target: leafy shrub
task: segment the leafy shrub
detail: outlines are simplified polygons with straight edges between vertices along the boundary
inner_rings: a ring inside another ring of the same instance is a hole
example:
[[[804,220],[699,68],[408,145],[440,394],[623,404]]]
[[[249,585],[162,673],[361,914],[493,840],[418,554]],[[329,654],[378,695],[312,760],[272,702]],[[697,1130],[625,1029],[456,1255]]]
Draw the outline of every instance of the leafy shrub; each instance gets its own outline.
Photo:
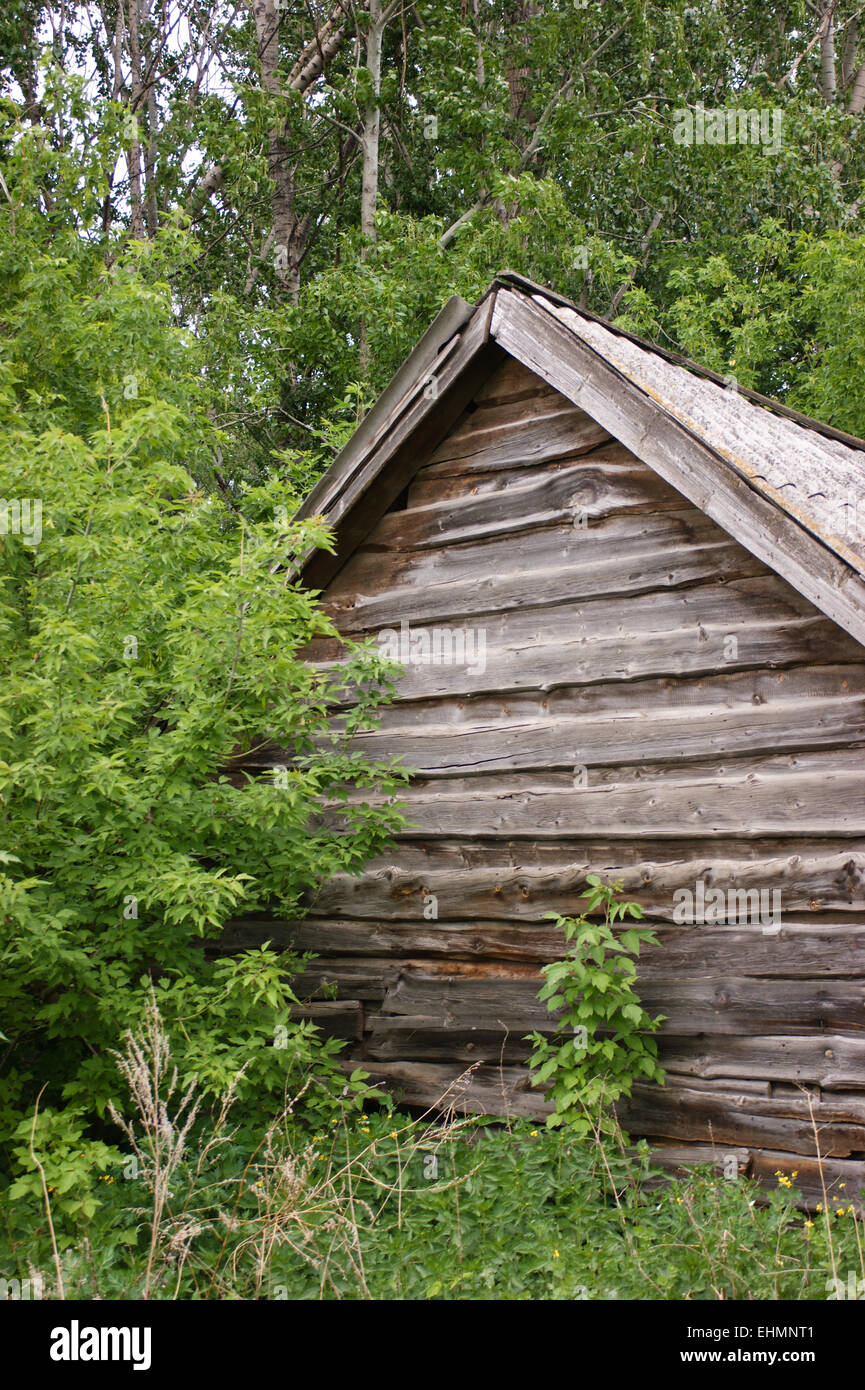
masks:
[[[662,1082],[664,1075],[657,1062],[657,1044],[645,1034],[656,1031],[664,1017],[649,1018],[633,987],[636,969],[631,956],[638,956],[642,944],[658,944],[652,931],[630,927],[618,936],[611,929],[618,919],[643,917],[637,903],[617,900],[619,885],[606,885],[596,874],[587,876],[586,911],[578,920],[548,913],[563,931],[570,948],[563,959],[543,967],[545,982],[538,995],[553,1013],[562,1012],[553,1039],[536,1032],[529,1036],[535,1048],[529,1060],[534,1085],[547,1085],[556,1110],[547,1119],[548,1126],[570,1125],[578,1135],[589,1134],[607,1105],[630,1093],[633,1081],[640,1078]],[[589,915],[602,908],[604,921],[592,921]]]
[[[19,197],[14,237],[0,243],[0,498],[14,500],[0,544],[0,1000],[4,1038],[0,1061],[0,1142],[6,1171],[21,1171],[23,1139],[38,1085],[46,1084],[38,1129],[51,1149],[83,1115],[101,1117],[116,1085],[111,1050],[140,1025],[153,981],[181,1074],[207,1095],[218,1096],[239,1073],[248,1117],[305,1076],[332,1077],[335,1045],[297,1017],[292,981],[299,962],[266,946],[233,959],[210,960],[203,948],[230,917],[263,909],[293,916],[332,872],[354,872],[388,843],[401,818],[389,798],[398,783],[384,767],[368,765],[350,746],[355,731],[372,723],[388,689],[388,668],[376,650],[348,644],[341,663],[308,661],[310,642],[334,644],[337,634],[315,598],[293,579],[293,564],[313,546],[332,543],[320,520],[289,524],[298,497],[284,478],[226,500],[193,481],[219,453],[222,437],[210,421],[195,342],[175,325],[168,286],[142,276],[134,249],[107,269],[75,232],[46,239],[23,137],[13,161]],[[257,754],[266,774],[255,778],[241,770],[242,758]],[[330,721],[336,703],[353,705],[338,734]],[[17,523],[22,500],[41,531]]]

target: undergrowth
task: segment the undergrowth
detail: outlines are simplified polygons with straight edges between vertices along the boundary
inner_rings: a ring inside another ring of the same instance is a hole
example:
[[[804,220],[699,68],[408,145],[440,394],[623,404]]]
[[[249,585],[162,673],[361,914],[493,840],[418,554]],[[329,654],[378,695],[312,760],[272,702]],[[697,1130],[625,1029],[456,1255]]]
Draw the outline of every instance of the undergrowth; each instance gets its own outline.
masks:
[[[629,1146],[622,1132],[578,1138],[569,1126],[553,1131],[525,1120],[507,1123],[453,1113],[415,1118],[382,1104],[311,1123],[302,1095],[289,1098],[277,1120],[253,1144],[238,1114],[234,1087],[215,1109],[179,1084],[155,1001],[141,1036],[129,1037],[117,1066],[130,1102],[114,1118],[124,1142],[106,1149],[89,1176],[89,1201],[60,1206],[48,1149],[31,1148],[35,1184],[3,1200],[0,1275],[34,1281],[45,1298],[122,1299],[599,1299],[603,1300],[826,1299],[840,1286],[865,1289],[861,1219],[846,1192],[835,1198],[832,1211],[804,1217],[786,1178],[767,1197],[744,1177],[729,1182],[707,1166],[671,1183],[653,1169],[646,1145]]]

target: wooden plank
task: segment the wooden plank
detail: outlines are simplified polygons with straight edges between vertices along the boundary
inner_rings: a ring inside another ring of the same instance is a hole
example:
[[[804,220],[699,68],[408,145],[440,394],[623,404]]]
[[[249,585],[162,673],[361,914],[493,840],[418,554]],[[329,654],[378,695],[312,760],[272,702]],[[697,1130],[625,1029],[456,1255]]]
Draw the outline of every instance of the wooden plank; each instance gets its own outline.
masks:
[[[630,838],[689,838],[737,833],[744,824],[754,836],[808,835],[862,838],[865,833],[865,747],[852,747],[786,755],[731,758],[723,763],[658,764],[592,769],[590,773],[499,773],[431,780],[417,778],[398,793],[408,821],[400,838],[459,837],[477,834],[538,838],[567,836],[610,837],[623,829]],[[348,796],[373,805],[384,799],[364,791]],[[333,812],[333,824],[341,823],[346,813],[341,807]],[[581,765],[581,750],[574,748],[574,765]]]
[[[359,1000],[347,1000],[326,1000],[302,1004],[290,1010],[292,1019],[302,1019],[314,1023],[324,1037],[334,1037],[358,1041],[364,1034],[364,1010]]]
[[[497,1115],[506,1118],[521,1116],[535,1119],[550,1113],[552,1107],[531,1087],[526,1068],[493,1067],[473,1064],[464,1069],[452,1064],[358,1061],[352,1058],[339,1063],[348,1071],[360,1063],[370,1074],[370,1084],[387,1089],[402,1105],[467,1114],[476,1113]]]
[[[540,397],[514,405],[500,406],[468,415],[447,434],[424,466],[420,480],[504,469],[528,468],[555,458],[574,457],[609,440],[610,434],[583,411],[564,400],[560,405],[555,397]]]
[[[420,549],[501,535],[511,536],[527,530],[564,523],[572,525],[578,516],[584,517],[587,531],[595,522],[613,516],[671,512],[700,514],[641,462],[619,446],[605,446],[580,457],[526,471],[493,474],[439,500],[424,500],[384,514],[358,552],[358,558],[370,551]],[[335,594],[347,590],[344,573],[330,591]]]
[[[865,981],[840,979],[788,980],[771,990],[763,980],[739,977],[723,979],[642,979],[640,997],[648,1013],[667,1016],[658,1036],[733,1035],[851,1031],[865,1033]],[[381,1013],[442,1018],[442,1027],[479,1029],[504,1035],[555,1031],[555,1023],[545,1005],[535,997],[542,980],[539,975],[514,979],[504,975],[459,976],[433,975],[428,965],[404,962],[397,978],[385,992]]]
[[[702,1079],[743,1078],[795,1083],[802,1085],[865,1091],[865,1038],[859,1033],[841,1034],[828,1032],[817,1035],[778,1033],[740,1037],[732,1035],[706,1037],[702,1039],[666,1037],[659,1040],[659,1059],[668,1072]]]
[[[394,554],[368,548],[357,552],[327,596],[326,609],[342,632],[353,633],[375,628],[398,626],[404,617],[414,624],[432,621],[458,622],[462,615],[528,609],[604,596],[618,599],[723,578],[727,581],[765,574],[765,567],[700,513],[693,511],[652,516],[614,518],[585,530],[563,524],[490,540]]]
[[[546,382],[530,371],[514,358],[508,357],[490,375],[475,394],[474,401],[478,406],[482,406],[529,398],[534,396],[558,394]]]
[[[865,1090],[824,1090],[817,1087],[811,1089],[789,1085],[772,1085],[764,1081],[722,1079],[718,1080],[695,1080],[670,1073],[661,1086],[643,1081],[635,1083],[632,1098],[636,1107],[688,1110],[699,1110],[724,1106],[731,1111],[741,1110],[769,1118],[788,1118],[805,1122],[810,1130],[811,1151],[814,1151],[814,1126],[821,1130],[823,1125],[839,1125],[856,1129],[859,1143],[853,1147],[865,1151]]]
[[[737,1040],[728,1034],[683,1037],[658,1034],[659,1059],[667,1074],[666,1089],[714,1089],[727,1096],[731,1106],[739,1105],[732,1093],[761,1096],[760,1113],[807,1117],[810,1113],[808,1095],[795,1089],[805,1085],[804,1074],[817,1072],[822,1076],[838,1074],[845,1064],[838,1058],[851,1055],[854,1080],[846,1089],[814,1091],[809,1099],[816,1117],[861,1124],[865,1118],[865,1072],[862,1067],[863,1038],[814,1033],[785,1036],[789,1045],[780,1053],[775,1048],[768,1069],[773,1075],[771,1081],[751,1062],[755,1075],[741,1076],[736,1072],[736,1057],[727,1046]],[[364,1054],[377,1060],[415,1060],[465,1063],[525,1064],[532,1048],[519,1030],[477,1022],[454,1021],[439,1014],[382,1014],[370,1014]],[[750,1054],[762,1057],[768,1052],[771,1036],[747,1034],[741,1041],[753,1046]],[[708,1050],[719,1067],[719,1075],[707,1078],[694,1070]],[[797,1094],[777,1094],[783,1084]],[[549,1034],[548,1022],[535,1031]]]
[[[771,1189],[777,1187],[777,1174],[779,1170],[790,1176],[795,1171],[794,1187],[801,1192],[805,1205],[813,1212],[819,1203],[832,1210],[836,1205],[831,1198],[839,1198],[837,1205],[854,1206],[861,1216],[863,1209],[862,1193],[865,1188],[865,1164],[860,1159],[855,1161],[826,1157],[819,1160],[805,1156],[792,1159],[783,1151],[762,1149],[753,1151],[748,1173],[757,1181]]]
[[[630,473],[635,491],[639,488],[639,500],[635,498],[634,507],[645,509],[644,500],[648,494],[654,498],[654,505],[648,510],[679,510],[688,505],[687,501],[631,452],[612,439],[575,457],[568,455],[539,464],[531,469],[501,469],[425,477],[422,469],[413,479],[406,492],[406,510],[451,506],[459,510],[470,504],[500,507],[503,516],[508,514],[518,499],[515,494],[534,489],[545,480],[552,480],[559,474],[572,474],[575,469],[584,468],[582,489],[585,506],[590,506],[592,498],[590,478],[594,474],[602,484],[605,476],[611,481],[616,472]]]
[[[813,1211],[819,1202],[833,1206],[832,1197],[844,1198],[844,1205],[853,1204],[861,1213],[862,1203],[858,1194],[865,1185],[865,1162],[827,1158],[820,1161],[811,1156],[791,1155],[780,1150],[746,1149],[717,1143],[711,1145],[689,1144],[656,1144],[652,1146],[651,1162],[674,1175],[686,1177],[693,1165],[711,1163],[726,1177],[729,1156],[736,1158],[740,1177],[751,1177],[770,1191],[777,1188],[779,1171],[789,1176],[795,1171],[794,1188],[801,1193],[805,1208]]]
[[[719,669],[742,670],[825,661],[854,662],[861,659],[861,648],[774,576],[766,576],[632,596],[625,605],[619,598],[599,598],[521,611],[485,615],[481,599],[474,614],[443,625],[421,626],[415,662],[411,645],[406,648],[405,672],[396,681],[399,699],[417,699],[568,687],[614,681],[716,674]],[[325,663],[338,661],[339,644],[319,638],[307,648],[310,659]],[[398,641],[386,635],[383,643]]]
[[[794,1118],[763,1113],[767,1102],[759,1101],[752,1105],[732,1093],[728,1096],[655,1087],[651,1091],[636,1085],[631,1099],[618,1102],[616,1108],[621,1123],[628,1133],[654,1140],[685,1140],[782,1149],[789,1153],[812,1155],[817,1152],[814,1128],[808,1114]],[[865,1131],[859,1123],[835,1123],[823,1120],[819,1126],[820,1151],[828,1157],[848,1158],[859,1157],[865,1145]]]
[[[652,1146],[651,1159],[652,1166],[661,1168],[671,1176],[688,1178],[696,1166],[710,1166],[721,1176],[729,1180],[736,1180],[727,1176],[731,1169],[730,1161],[734,1160],[736,1177],[744,1178],[749,1175],[752,1151],[748,1148],[717,1144],[682,1143],[678,1144],[658,1144]],[[785,1155],[788,1163],[791,1155]],[[650,1178],[648,1186],[653,1185]]]
[[[394,851],[371,862],[359,876],[335,875],[320,887],[311,905],[311,916],[390,920],[422,919],[426,903],[434,897],[439,921],[464,921],[472,917],[502,920],[536,920],[549,910],[579,915],[588,872],[623,884],[623,894],[638,901],[654,919],[671,921],[675,910],[674,891],[702,878],[708,886],[781,892],[783,914],[825,911],[862,914],[865,903],[865,841],[851,841],[841,849],[835,839],[807,841],[794,836],[774,839],[717,838],[672,844],[668,841],[633,841],[625,826],[620,840],[507,842],[486,836],[463,842],[401,841]]]
[[[561,958],[566,950],[563,933],[550,923],[477,921],[459,923],[430,921],[385,922],[313,917],[292,923],[246,917],[229,923],[219,943],[223,952],[259,947],[267,941],[302,952],[311,951],[328,960],[334,957],[442,957],[454,961],[520,962],[542,964]],[[656,926],[659,948],[645,951],[639,961],[639,978],[742,975],[766,980],[817,977],[865,977],[865,922],[822,925],[786,919],[777,934],[765,934],[759,926]]]
[[[806,981],[821,978],[865,978],[865,924],[825,926],[819,929],[805,921],[791,922],[785,918],[777,934],[766,934],[759,925],[715,927],[707,926],[657,928],[659,947],[644,953],[639,960],[638,975],[640,979],[662,979],[665,973],[683,979],[696,975],[707,977],[736,975],[764,980],[765,987],[783,992],[790,979]]]
[[[536,425],[546,422],[552,427],[562,415],[570,416],[580,428],[588,417],[564,396],[548,387],[540,378],[530,375],[530,380],[537,383],[537,389],[517,400],[508,401],[479,399],[477,393],[425,466],[455,458],[471,456],[476,450],[487,446],[490,434],[513,426]]]
[[[479,1026],[444,1026],[441,1017],[434,1015],[377,1015],[370,1017],[368,1034],[364,1047],[364,1055],[378,1061],[425,1061],[469,1065],[475,1062],[512,1065],[525,1063],[531,1048],[518,1033],[508,1033],[500,1029],[485,1029]]]
[[[545,310],[517,291],[503,289],[496,297],[492,332],[501,345],[567,397],[652,467],[673,486],[860,642],[865,645],[865,584],[858,574],[792,517],[750,485],[749,480],[619,371]]]
[[[803,667],[777,672],[739,672],[692,680],[658,679],[621,685],[604,685],[552,692],[549,696],[526,694],[500,700],[441,700],[421,705],[397,705],[382,711],[379,729],[355,736],[356,747],[371,759],[396,759],[426,777],[469,776],[478,773],[573,768],[575,748],[581,748],[586,767],[610,766],[626,758],[629,764],[678,758],[682,763],[714,753],[730,755],[785,749],[805,750],[865,740],[865,665],[837,667]],[[287,756],[275,746],[262,750],[258,762],[265,768]]]
[[[312,916],[294,923],[263,917],[236,918],[227,924],[219,940],[219,948],[226,953],[258,947],[268,941],[281,948],[291,948],[299,952],[311,951],[329,960],[338,956],[414,957],[439,956],[456,961],[480,959],[537,963],[558,958],[562,954],[563,934],[549,924],[524,924],[485,922],[441,923],[434,921],[383,922],[343,919],[333,921]],[[848,943],[857,941],[855,934],[839,927]]]
[[[403,963],[363,958],[312,962],[294,978],[293,987],[305,1006],[336,996],[337,1001],[353,1000],[368,1004],[380,1004],[389,988],[397,983]]]

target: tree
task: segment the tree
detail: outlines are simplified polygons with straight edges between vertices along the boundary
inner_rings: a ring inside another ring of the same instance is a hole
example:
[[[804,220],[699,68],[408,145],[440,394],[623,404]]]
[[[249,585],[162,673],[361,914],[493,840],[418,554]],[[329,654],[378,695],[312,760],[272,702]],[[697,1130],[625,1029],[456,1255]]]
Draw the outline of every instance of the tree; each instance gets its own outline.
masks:
[[[682,347],[672,277],[704,268],[718,255],[741,267],[744,242],[767,218],[806,238],[859,233],[865,67],[858,11],[852,0],[775,0],[768,5],[747,0],[734,11],[706,0],[630,0],[622,7],[518,0],[420,0],[410,5],[288,4],[283,0],[136,3],[137,48],[127,0],[53,8],[19,1],[5,22],[9,79],[21,111],[55,146],[102,138],[98,210],[80,233],[100,242],[107,263],[130,238],[152,241],[186,212],[195,234],[194,251],[160,258],[179,320],[206,343],[213,418],[232,438],[219,472],[230,489],[283,468],[309,480],[326,462],[362,403],[372,399],[450,292],[473,298],[505,264],[669,345]],[[782,137],[777,151],[752,143],[676,144],[676,113],[699,105],[781,115]],[[83,73],[88,105],[57,107],[50,70],[35,66],[40,40],[47,40],[52,60]],[[123,158],[96,132],[123,122]],[[771,376],[786,379],[780,360]]]
[[[298,496],[278,478],[229,505],[192,481],[220,440],[210,419],[197,341],[174,324],[169,292],[133,247],[106,269],[97,250],[71,230],[52,235],[40,210],[37,184],[48,179],[57,191],[78,179],[79,154],[46,149],[35,129],[18,140],[5,177],[16,198],[0,240],[0,317],[4,322],[0,460],[2,511],[0,626],[4,680],[0,703],[0,943],[3,1032],[0,1115],[6,1137],[45,1084],[48,1107],[63,1101],[89,1115],[103,1111],[115,1084],[111,1051],[142,1016],[152,981],[182,1069],[215,1094],[241,1071],[250,1118],[292,1079],[326,1074],[333,1048],[294,1015],[293,961],[268,948],[215,960],[203,949],[230,916],[263,908],[296,915],[324,876],[354,870],[386,844],[399,820],[395,808],[355,798],[336,816],[350,789],[394,790],[395,779],[351,750],[352,733],[369,722],[386,693],[385,666],[375,650],[352,647],[335,669],[308,661],[303,649],[334,631],[316,602],[292,577],[291,559],[329,538],[320,523],[290,524]],[[241,754],[273,741],[288,751],[263,778],[238,771]],[[177,234],[157,234],[155,258],[177,253]],[[353,701],[342,732],[330,724],[334,702]]]

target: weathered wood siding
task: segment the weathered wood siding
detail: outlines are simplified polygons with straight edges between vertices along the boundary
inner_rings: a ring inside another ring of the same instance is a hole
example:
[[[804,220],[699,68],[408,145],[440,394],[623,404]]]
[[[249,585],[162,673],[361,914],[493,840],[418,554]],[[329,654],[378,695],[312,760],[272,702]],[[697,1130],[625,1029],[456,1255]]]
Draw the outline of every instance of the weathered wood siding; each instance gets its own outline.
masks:
[[[865,1178],[865,653],[857,643],[576,408],[516,362],[495,370],[450,434],[418,470],[399,509],[389,511],[331,582],[324,597],[341,630],[356,637],[409,625],[485,632],[485,663],[410,666],[379,731],[358,741],[372,755],[397,757],[419,771],[405,794],[411,825],[392,852],[357,879],[333,879],[298,926],[240,922],[226,941],[279,938],[320,953],[304,982],[311,995],[327,979],[340,987],[333,1027],[354,1039],[351,1056],[413,1104],[431,1105],[467,1067],[476,1067],[448,1097],[458,1107],[536,1115],[545,1109],[521,1065],[526,1031],[551,1027],[537,997],[540,964],[561,954],[561,938],[543,917],[550,910],[577,913],[587,871],[621,879],[658,927],[661,944],[640,963],[640,989],[648,1009],[668,1015],[659,1038],[666,1088],[637,1087],[621,1118],[633,1133],[653,1139],[671,1165],[682,1160],[682,1144],[711,1145],[764,1175],[794,1161],[807,1192],[816,1193],[814,1123],[835,1180]],[[699,881],[722,888],[780,890],[783,920],[777,933],[754,922],[686,926],[674,921],[674,891]]]

